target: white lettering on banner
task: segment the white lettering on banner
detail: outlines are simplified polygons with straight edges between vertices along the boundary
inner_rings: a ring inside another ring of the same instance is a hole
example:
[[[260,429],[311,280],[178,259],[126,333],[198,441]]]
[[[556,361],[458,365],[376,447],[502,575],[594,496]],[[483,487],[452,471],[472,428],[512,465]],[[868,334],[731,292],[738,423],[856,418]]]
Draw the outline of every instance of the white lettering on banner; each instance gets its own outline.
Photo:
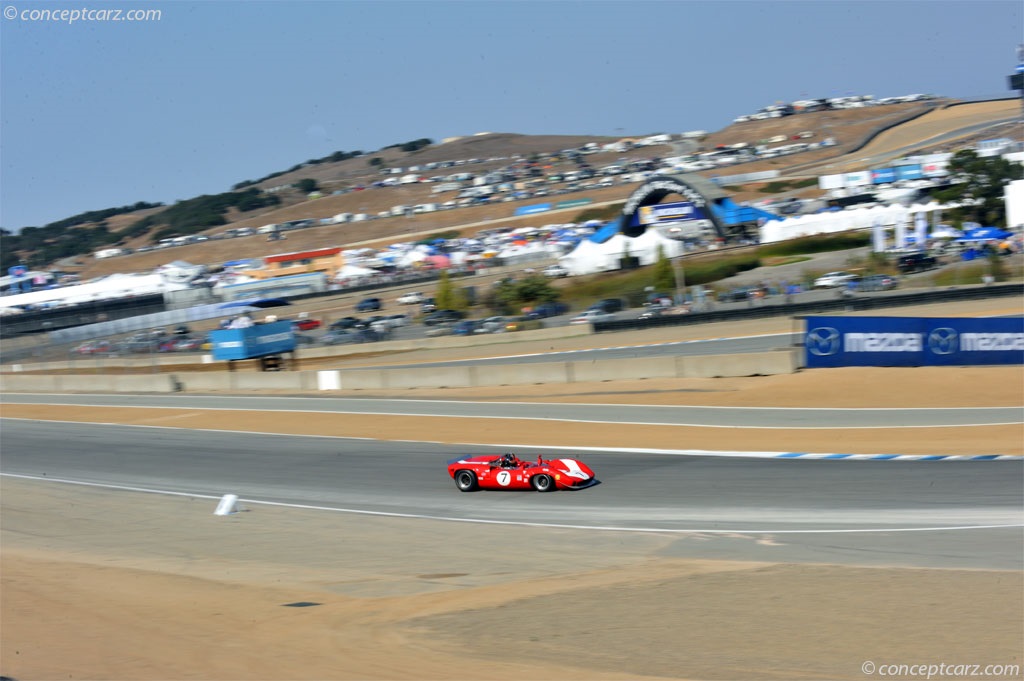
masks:
[[[243,343],[240,341],[226,341],[222,342],[218,342],[217,345],[218,348],[235,348],[242,347]]]
[[[264,336],[260,336],[256,339],[258,343],[269,343],[276,342],[285,341],[291,338],[291,333],[280,333],[276,334]]]
[[[694,212],[694,207],[691,205],[684,205],[680,206],[653,206],[651,207],[653,214],[657,217],[670,217],[690,215]]]
[[[922,334],[916,333],[845,333],[844,338],[844,352],[922,352]]]
[[[960,351],[1024,351],[1024,333],[961,333]]]

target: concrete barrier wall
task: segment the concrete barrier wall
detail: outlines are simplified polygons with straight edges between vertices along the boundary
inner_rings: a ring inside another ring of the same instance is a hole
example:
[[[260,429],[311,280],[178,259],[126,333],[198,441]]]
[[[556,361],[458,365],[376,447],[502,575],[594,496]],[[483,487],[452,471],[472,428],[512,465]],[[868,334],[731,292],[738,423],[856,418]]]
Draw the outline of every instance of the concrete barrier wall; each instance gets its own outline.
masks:
[[[298,392],[365,390],[576,383],[655,378],[703,378],[790,374],[800,369],[799,350],[787,349],[768,352],[730,355],[673,356],[591,361],[481,365],[450,367],[423,367],[392,369],[354,369],[350,370],[261,372],[257,371],[183,372],[172,374],[76,375],[0,374],[0,389],[9,392],[170,392],[179,389],[189,392],[283,390]]]
[[[231,390],[234,386],[233,377],[235,372],[220,371],[216,372],[183,372],[172,374],[181,384],[184,392],[214,392]]]
[[[569,364],[562,362],[536,363],[481,365],[475,366],[475,386],[482,386],[522,385],[541,384],[559,384],[571,382],[568,369]]]
[[[573,362],[569,364],[569,375],[571,382],[585,382],[615,380],[629,380],[653,378],[671,378],[679,376],[675,357],[669,356],[612,360],[594,360]]]
[[[461,366],[459,367],[423,367],[381,371],[385,376],[386,387],[396,389],[434,387],[443,388],[470,387],[474,386],[470,367]]]
[[[243,391],[250,390],[278,390],[301,391],[305,383],[303,379],[303,374],[314,374],[314,390],[315,388],[315,372],[290,371],[268,372],[261,372],[257,371],[247,372],[236,371],[233,376],[234,389]]]
[[[41,393],[60,392],[58,375],[49,375],[5,374],[0,376],[0,392],[37,392]]]
[[[799,366],[797,350],[780,350],[769,352],[726,355],[686,356],[675,358],[680,366],[678,376],[688,378],[706,378],[790,374],[795,372]]]
[[[340,372],[340,384],[342,390],[364,390],[383,389],[387,387],[386,380],[386,371],[371,369],[364,369],[362,370],[349,370]]]
[[[114,383],[114,390],[118,392],[153,392],[164,393],[175,392],[175,382],[171,375],[165,374],[127,374],[116,376]]]

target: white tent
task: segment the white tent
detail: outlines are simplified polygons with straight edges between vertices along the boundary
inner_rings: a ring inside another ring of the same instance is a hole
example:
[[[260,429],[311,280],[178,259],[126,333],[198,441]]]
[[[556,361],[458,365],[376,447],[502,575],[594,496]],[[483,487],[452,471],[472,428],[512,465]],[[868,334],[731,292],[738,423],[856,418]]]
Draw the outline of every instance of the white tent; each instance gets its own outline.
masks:
[[[587,274],[618,269],[620,259],[626,255],[638,258],[641,265],[650,265],[657,261],[659,245],[667,257],[674,257],[684,253],[684,246],[682,242],[666,238],[655,230],[649,229],[642,236],[634,238],[626,237],[620,233],[603,243],[599,244],[586,239],[582,240],[573,251],[559,259],[559,263],[573,275]]]
[[[772,243],[800,237],[860,229],[871,229],[877,224],[896,228],[897,248],[902,240],[899,232],[901,228],[905,230],[915,213],[927,213],[949,207],[933,202],[924,205],[918,204],[908,207],[897,205],[862,208],[851,208],[841,211],[812,214],[779,220],[770,220],[760,227],[760,243]]]

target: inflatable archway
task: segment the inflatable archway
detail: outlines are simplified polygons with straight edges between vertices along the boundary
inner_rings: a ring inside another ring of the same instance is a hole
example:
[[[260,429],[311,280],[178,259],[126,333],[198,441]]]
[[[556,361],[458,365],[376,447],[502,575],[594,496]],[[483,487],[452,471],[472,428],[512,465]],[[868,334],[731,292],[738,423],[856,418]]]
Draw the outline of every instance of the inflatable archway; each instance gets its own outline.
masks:
[[[619,224],[619,231],[626,236],[637,237],[645,232],[650,223],[645,214],[650,212],[649,207],[655,206],[668,196],[677,195],[693,206],[695,215],[691,219],[700,219],[710,221],[719,237],[725,237],[726,233],[720,221],[711,208],[712,203],[727,196],[718,186],[701,176],[694,174],[665,174],[652,176],[631,194],[623,208]]]

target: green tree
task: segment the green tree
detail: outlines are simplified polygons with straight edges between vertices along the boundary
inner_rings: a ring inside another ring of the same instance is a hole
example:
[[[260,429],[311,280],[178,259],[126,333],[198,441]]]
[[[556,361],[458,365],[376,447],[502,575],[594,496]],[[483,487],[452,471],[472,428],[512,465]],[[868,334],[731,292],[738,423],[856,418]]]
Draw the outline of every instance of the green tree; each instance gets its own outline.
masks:
[[[959,202],[961,206],[949,212],[949,216],[955,221],[973,221],[983,225],[1004,227],[1006,223],[1006,211],[1004,197],[1004,188],[1010,181],[1024,179],[1024,166],[1007,160],[999,156],[981,157],[973,150],[960,150],[950,159],[948,170],[955,183],[946,189],[935,192],[933,197],[944,202]]]
[[[533,304],[556,301],[559,296],[559,292],[551,285],[546,277],[537,274],[533,274],[526,277],[515,284],[514,289],[517,302],[524,304]]]
[[[307,194],[319,190],[318,184],[316,180],[311,178],[302,178],[295,182],[292,186]]]
[[[675,287],[675,275],[671,260],[666,256],[663,246],[659,245],[657,251],[657,259],[654,266],[652,274],[654,287],[658,292],[672,291]]]
[[[458,309],[454,306],[458,302],[455,290],[451,283],[447,270],[443,270],[440,274],[437,290],[435,294],[435,304],[438,309]]]
[[[379,157],[373,157],[368,160],[368,164],[372,167],[378,168],[383,165],[383,160]]]
[[[998,252],[993,251],[988,254],[988,272],[993,278],[994,282],[1005,282],[1008,278],[1008,272],[1005,264]]]
[[[541,275],[530,275],[519,281],[509,278],[504,279],[496,284],[484,297],[484,304],[492,310],[501,314],[518,314],[524,306],[534,306],[540,303],[556,301],[561,295],[556,288],[552,287],[547,278]]]

